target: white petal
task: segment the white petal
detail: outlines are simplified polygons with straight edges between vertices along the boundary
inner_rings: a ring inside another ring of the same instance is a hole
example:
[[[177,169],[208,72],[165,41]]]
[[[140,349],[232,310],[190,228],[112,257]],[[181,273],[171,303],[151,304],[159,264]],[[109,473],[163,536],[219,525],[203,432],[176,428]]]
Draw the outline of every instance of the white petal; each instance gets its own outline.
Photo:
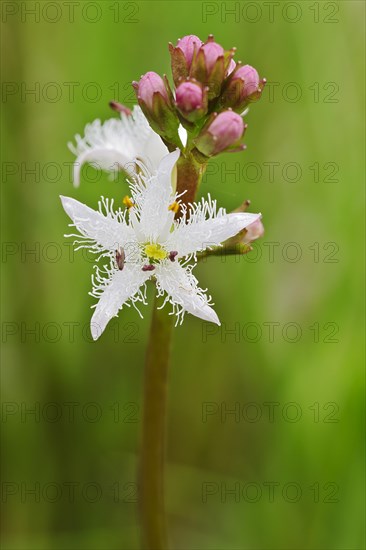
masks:
[[[194,207],[187,223],[184,216],[176,225],[174,230],[169,236],[165,244],[166,248],[171,251],[177,251],[179,257],[186,256],[192,253],[204,250],[212,246],[217,246],[227,239],[234,236],[246,227],[255,221],[260,218],[261,214],[239,213],[226,214],[225,209],[220,209],[216,214],[216,202],[209,199],[209,202],[203,201]]]
[[[180,154],[180,150],[176,148],[176,150],[163,157],[160,162],[158,167],[157,176],[161,185],[167,189],[171,189],[171,179],[172,173],[175,167],[175,165],[179,158]]]
[[[80,183],[80,175],[82,166],[86,163],[92,163],[95,169],[104,170],[110,172],[114,172],[120,170],[124,170],[131,174],[132,174],[130,165],[131,159],[116,149],[105,147],[95,147],[87,149],[78,155],[73,168],[73,182],[75,187],[79,187]]]
[[[149,125],[149,129],[148,136],[145,142],[142,147],[138,147],[142,152],[137,154],[137,157],[141,159],[151,170],[156,171],[161,161],[169,152],[167,148],[163,142],[160,136],[153,131]],[[141,141],[138,141],[139,146],[140,145]],[[142,111],[140,116],[143,116]]]
[[[76,135],[76,146],[69,144],[70,149],[77,157],[74,168],[74,185],[79,185],[81,167],[86,162],[96,163],[99,168],[113,173],[123,167],[129,174],[133,173],[136,159],[140,159],[154,172],[157,168],[160,160],[169,152],[159,136],[152,130],[139,107],[135,105],[132,115],[121,113],[120,118],[113,118],[106,121],[102,124],[100,120],[96,120],[85,127],[84,137]]]
[[[134,196],[139,208],[140,218],[139,230],[144,236],[145,240],[151,240],[158,241],[160,236],[166,232],[167,225],[171,226],[175,215],[169,210],[169,206],[174,199],[174,195],[172,187],[172,175],[180,153],[179,148],[177,150],[164,157],[160,163],[158,169],[157,174],[144,180],[144,186],[139,188],[140,192],[138,196]]]
[[[144,272],[138,264],[126,264],[123,270],[114,272],[110,280],[102,294],[97,304],[91,320],[91,332],[94,340],[98,339],[101,334],[105,330],[106,326],[112,317],[116,316],[123,305],[129,298],[133,298],[142,286],[151,275],[151,272]]]
[[[174,305],[178,306],[178,309],[182,309],[204,320],[212,322],[221,325],[216,313],[209,305],[209,297],[205,294],[203,290],[198,287],[198,282],[191,272],[184,268],[177,262],[164,262],[157,266],[155,272],[158,288],[160,291],[164,291],[171,297],[170,302]]]
[[[61,196],[62,205],[66,212],[82,235],[94,241],[107,250],[116,250],[117,248],[126,246],[126,244],[134,243],[136,239],[133,229],[124,222],[122,215],[118,216],[114,215],[108,206],[108,202],[104,201],[105,206],[109,208],[107,216],[90,208],[82,203],[72,198]]]

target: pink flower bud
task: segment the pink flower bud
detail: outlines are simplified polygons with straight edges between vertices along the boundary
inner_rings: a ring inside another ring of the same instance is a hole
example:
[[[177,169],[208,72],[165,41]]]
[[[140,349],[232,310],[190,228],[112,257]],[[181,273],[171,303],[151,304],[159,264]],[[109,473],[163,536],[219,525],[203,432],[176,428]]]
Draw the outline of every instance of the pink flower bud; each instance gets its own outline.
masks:
[[[154,93],[158,92],[168,102],[168,97],[165,85],[163,79],[156,73],[150,71],[143,75],[138,83],[137,89],[137,93],[138,99],[141,99],[146,105],[151,110],[153,106]]]
[[[217,43],[213,41],[210,41],[205,44],[202,47],[205,57],[207,71],[210,72],[213,68],[216,62],[219,57],[224,55],[224,50],[222,46]]]
[[[177,145],[181,143],[180,139],[178,135],[179,119],[172,103],[173,96],[167,80],[163,80],[159,75],[154,72],[149,72],[142,76],[139,82],[131,82],[137,96],[138,102],[144,114],[152,129],[169,142]]]
[[[242,136],[244,132],[244,123],[242,117],[230,110],[218,114],[218,115],[210,125],[207,130],[212,136],[216,143],[215,154],[225,149],[239,140]]]
[[[245,235],[243,240],[243,244],[249,244],[254,241],[263,236],[264,232],[264,227],[260,218],[256,220],[249,225],[247,226]]]
[[[243,81],[244,85],[242,91],[242,97],[246,97],[257,91],[259,87],[260,81],[258,73],[254,68],[249,65],[246,65],[241,67],[237,70],[233,76],[232,81],[240,79]]]
[[[182,113],[189,113],[203,106],[203,93],[202,89],[199,85],[192,82],[185,82],[180,84],[176,90],[176,100],[177,106]]]
[[[177,48],[179,48],[183,53],[187,62],[188,68],[191,65],[194,53],[194,51],[199,49],[203,43],[197,36],[193,35],[188,35],[178,40],[177,44]]]
[[[224,151],[233,146],[241,150],[245,147],[243,146],[239,146],[239,141],[242,137],[244,133],[245,127],[242,117],[230,110],[219,113],[208,126],[204,127],[201,133],[194,141],[197,148],[200,152],[207,156],[212,156]]]

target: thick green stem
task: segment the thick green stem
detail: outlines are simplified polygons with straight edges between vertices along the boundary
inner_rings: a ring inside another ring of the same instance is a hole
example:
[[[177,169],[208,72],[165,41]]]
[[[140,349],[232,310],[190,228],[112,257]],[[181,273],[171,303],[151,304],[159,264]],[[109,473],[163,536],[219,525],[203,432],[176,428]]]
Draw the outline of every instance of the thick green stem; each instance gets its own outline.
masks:
[[[174,319],[169,313],[168,308],[158,309],[159,303],[156,299],[152,320],[146,359],[145,374],[144,400],[140,473],[140,506],[141,510],[143,550],[164,550],[168,548],[166,535],[164,501],[164,475],[165,438],[168,377],[172,327]]]
[[[158,298],[155,302],[146,357],[142,438],[140,465],[140,507],[141,513],[143,550],[167,550],[168,546],[165,521],[164,494],[164,468],[165,446],[166,410],[167,404],[168,376],[172,329],[174,318],[169,313],[168,307],[157,309],[163,304]],[[182,202],[186,204],[193,202],[204,171],[205,166],[197,162],[189,152],[187,156],[181,156],[177,164],[177,189],[178,193],[186,191],[181,198]]]
[[[184,192],[181,198],[181,201],[186,204],[194,202],[197,190],[200,183],[206,167],[206,165],[198,163],[191,153],[187,153],[187,156],[181,155],[177,163],[177,191],[179,194]]]

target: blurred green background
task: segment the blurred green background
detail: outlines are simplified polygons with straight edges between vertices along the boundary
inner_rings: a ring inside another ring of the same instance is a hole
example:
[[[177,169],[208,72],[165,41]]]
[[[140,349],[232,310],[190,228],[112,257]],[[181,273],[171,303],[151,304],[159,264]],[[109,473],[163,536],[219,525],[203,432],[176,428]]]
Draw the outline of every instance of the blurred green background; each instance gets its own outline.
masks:
[[[209,287],[223,325],[216,329],[190,316],[175,331],[170,381],[166,486],[171,549],[179,550],[363,549],[364,480],[362,431],[364,422],[362,350],[363,334],[363,227],[362,186],[364,165],[363,40],[365,3],[358,1],[330,2],[2,2],[2,6],[2,199],[2,326],[3,550],[130,550],[139,548],[138,492],[136,487],[144,356],[152,307],[145,308],[143,321],[134,310],[124,308],[97,343],[92,343],[89,334],[92,265],[82,253],[73,254],[65,237],[68,220],[60,205],[59,194],[69,195],[94,207],[102,194],[120,201],[128,187],[86,167],[79,190],[71,185],[70,168],[73,158],[65,145],[93,119],[113,116],[107,105],[110,98],[132,105],[130,82],[149,70],[170,74],[167,43],[192,32],[204,39],[211,32],[226,48],[237,46],[237,58],[256,67],[270,82],[260,102],[248,112],[247,152],[221,156],[212,163],[201,189],[230,210],[249,197],[252,211],[262,211],[266,234],[247,258],[210,258],[195,270],[203,287]]]

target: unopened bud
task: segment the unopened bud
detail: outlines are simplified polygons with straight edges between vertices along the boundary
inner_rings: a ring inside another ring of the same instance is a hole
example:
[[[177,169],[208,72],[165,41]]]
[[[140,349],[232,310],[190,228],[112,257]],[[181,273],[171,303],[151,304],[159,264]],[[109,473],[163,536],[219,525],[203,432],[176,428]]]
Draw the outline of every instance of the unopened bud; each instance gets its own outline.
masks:
[[[209,41],[201,47],[204,53],[206,64],[207,72],[210,73],[216,63],[218,59],[224,55],[224,51],[223,47],[219,44],[213,41]]]
[[[174,82],[177,87],[183,80],[189,77],[191,66],[194,59],[196,58],[202,44],[202,42],[196,35],[188,35],[178,40],[176,47],[171,42],[169,45],[169,49],[171,57],[171,64]]]
[[[238,147],[239,141],[242,137],[244,133],[245,127],[242,117],[230,110],[217,114],[211,123],[203,129],[201,133],[195,141],[197,149],[202,153],[207,156],[215,155],[228,149],[236,146],[236,150],[243,149],[243,146]]]
[[[207,107],[207,93],[199,83],[190,81],[186,81],[179,85],[176,91],[176,104],[178,109],[185,118],[191,121],[194,121],[200,118],[206,113]]]
[[[238,233],[234,236],[226,240],[223,244],[228,250],[235,249],[236,253],[245,254],[253,250],[251,243],[256,240],[262,237],[264,233],[264,227],[260,216],[255,221],[250,224],[244,229]],[[233,211],[233,213],[246,211],[246,203],[250,203],[250,201],[245,201],[241,206]]]
[[[221,94],[223,84],[225,79],[230,71],[234,70],[235,64],[231,62],[236,49],[225,51],[223,47],[215,41],[213,35],[210,35],[207,40],[200,48],[193,60],[190,71],[190,77],[194,78],[208,88],[208,97],[210,101]]]
[[[249,65],[242,66],[238,64],[230,75],[228,84],[220,100],[220,104],[225,108],[229,107],[241,113],[243,110],[249,103],[259,99],[263,90],[265,83],[265,79],[260,80],[258,73],[255,68]]]
[[[164,79],[154,72],[149,72],[142,76],[139,82],[133,82],[132,84],[135,90],[139,104],[152,129],[167,140],[174,144],[180,143],[178,134],[179,120],[175,111],[173,103],[173,97],[167,79]]]
[[[153,107],[154,94],[160,94],[162,98],[168,101],[168,97],[164,81],[157,73],[151,71],[143,75],[138,83],[137,88],[137,93],[138,99],[144,102],[149,109],[152,109]]]
[[[259,218],[246,227],[245,234],[243,240],[243,244],[249,244],[258,239],[262,237],[264,233],[264,227],[260,218]]]
[[[178,40],[176,47],[180,49],[183,53],[187,64],[187,68],[189,69],[191,65],[194,53],[197,52],[203,43],[197,36],[193,35],[188,35]]]
[[[258,73],[254,68],[249,65],[245,65],[240,67],[235,73],[232,78],[232,82],[233,81],[240,79],[243,81],[242,93],[242,97],[246,97],[257,91],[260,83],[260,79]]]

